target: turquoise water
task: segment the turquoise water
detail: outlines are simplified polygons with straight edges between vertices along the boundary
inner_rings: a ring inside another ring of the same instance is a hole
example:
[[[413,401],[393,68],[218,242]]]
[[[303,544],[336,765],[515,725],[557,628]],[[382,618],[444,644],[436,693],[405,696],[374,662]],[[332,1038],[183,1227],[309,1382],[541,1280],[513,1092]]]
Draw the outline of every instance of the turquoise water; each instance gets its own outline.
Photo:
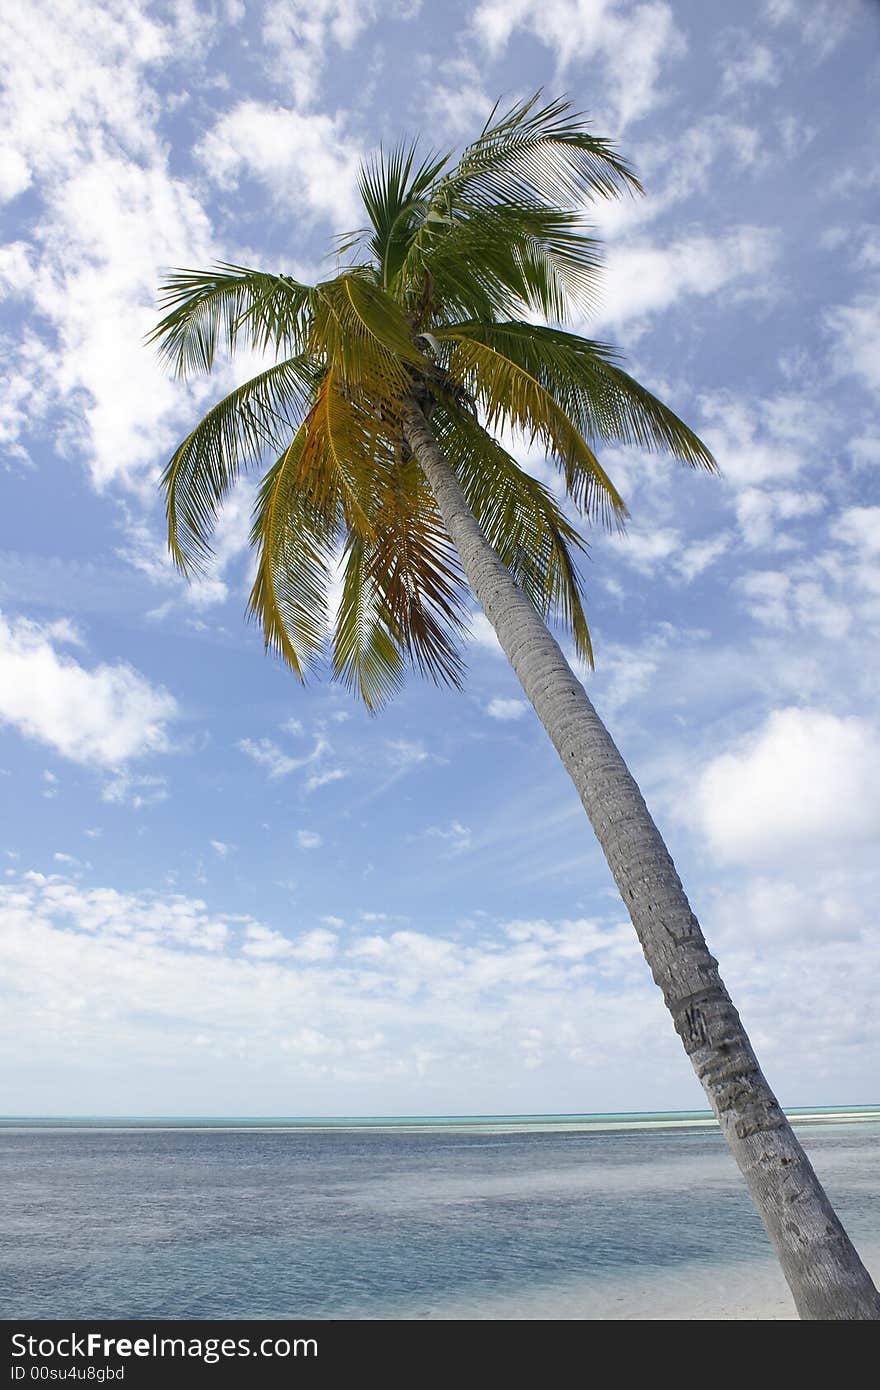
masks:
[[[328,1118],[194,1117],[11,1117],[0,1122],[4,1216],[0,1226],[0,1288],[7,1290],[0,1313],[9,1317],[326,1318],[588,1318],[785,1316],[788,1300],[758,1220],[716,1126],[707,1113],[678,1114]],[[866,1259],[880,1254],[880,1106],[803,1109],[792,1116],[837,1208]]]
[[[690,1127],[714,1127],[715,1121],[710,1111],[681,1111],[677,1112],[620,1112],[571,1114],[314,1117],[99,1116],[0,1117],[0,1130],[60,1129],[69,1130],[194,1130],[231,1131],[246,1130],[319,1131],[372,1130],[379,1131],[488,1133],[583,1132]],[[880,1123],[880,1106],[798,1107],[785,1112],[798,1125],[819,1121],[826,1123]]]

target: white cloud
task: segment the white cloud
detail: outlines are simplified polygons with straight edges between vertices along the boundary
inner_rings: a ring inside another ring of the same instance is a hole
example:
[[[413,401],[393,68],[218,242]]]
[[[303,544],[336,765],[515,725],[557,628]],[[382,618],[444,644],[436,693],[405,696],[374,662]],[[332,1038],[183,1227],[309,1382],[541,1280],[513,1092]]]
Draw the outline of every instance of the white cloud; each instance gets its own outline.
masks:
[[[256,484],[249,480],[239,480],[234,490],[225,499],[211,541],[212,554],[207,571],[187,584],[183,592],[184,599],[196,609],[201,611],[225,601],[229,595],[228,571],[238,557],[249,548]],[[163,560],[167,559],[167,546],[163,546]]]
[[[640,140],[637,149],[638,173],[648,193],[645,197],[597,201],[591,208],[590,216],[603,240],[610,245],[695,196],[710,197],[713,173],[720,167],[728,171],[732,165],[740,171],[769,161],[766,132],[756,126],[715,114],[689,124],[683,130],[668,134],[652,131],[650,140]]]
[[[210,259],[207,219],[186,184],[170,177],[160,163],[146,168],[107,153],[76,169],[48,196],[51,205],[33,291],[34,306],[53,324],[59,340],[58,385],[74,409],[71,434],[66,439],[84,453],[95,485],[100,489],[115,481],[143,485],[145,471],[156,469],[157,453],[171,450],[181,424],[197,398],[170,380],[143,339],[156,322],[155,297],[161,274],[167,265],[206,262]]]
[[[625,535],[614,535],[611,539],[617,556],[644,574],[651,574],[671,556],[680,552],[682,547],[682,538],[680,533],[673,528],[658,527],[639,530],[635,528],[627,531]]]
[[[27,243],[19,241],[0,246],[0,299],[10,297],[18,298],[28,290],[33,277],[33,269],[30,249]]]
[[[58,649],[59,642],[65,640],[56,627],[19,620],[8,621],[0,615],[0,721],[12,725],[23,735],[43,742],[65,757],[84,764],[111,768],[169,747],[168,724],[178,716],[178,706],[170,693],[149,683],[145,677],[124,663],[98,665],[89,669]]]
[[[837,306],[826,312],[825,321],[832,336],[831,366],[837,376],[854,375],[873,391],[880,389],[880,300],[874,295],[860,297],[848,304]]]
[[[161,108],[147,79],[155,63],[186,59],[199,38],[180,6],[162,19],[144,14],[136,5],[111,8],[88,0],[42,0],[17,7],[7,26],[0,61],[7,91],[0,118],[18,184],[33,179],[39,210],[33,218],[27,291],[34,308],[43,355],[52,350],[52,393],[66,409],[57,442],[64,451],[81,450],[95,484],[101,488],[114,480],[137,483],[173,440],[187,404],[185,393],[168,381],[142,340],[155,318],[154,300],[161,267],[210,260],[208,221],[189,184],[168,174],[166,150],[155,129]],[[21,349],[9,360],[7,389],[13,402],[33,379],[34,365],[27,333]],[[41,418],[38,410],[17,421],[18,433],[33,431]],[[51,349],[44,340],[48,324]]]
[[[810,629],[831,640],[840,639],[850,631],[853,618],[853,604],[833,599],[823,588],[810,567],[810,573],[787,573],[777,570],[757,570],[743,576],[736,585],[745,598],[747,608],[754,620],[766,627],[786,629],[799,627]]]
[[[802,42],[814,51],[819,61],[827,57],[840,42],[858,17],[862,7],[861,0],[765,0],[764,9],[767,18],[773,26],[779,26],[785,23],[793,23]]]
[[[666,246],[635,243],[612,246],[608,253],[596,318],[601,324],[619,327],[668,309],[684,296],[709,297],[739,281],[763,279],[776,257],[776,237],[770,229],[752,226],[743,226],[715,238],[704,235],[690,236]]]
[[[866,559],[880,555],[880,506],[858,506],[845,509],[832,527],[832,533],[841,540],[863,554]]]
[[[752,547],[774,546],[780,549],[792,548],[793,541],[790,528],[785,527],[784,523],[816,515],[827,505],[824,498],[820,493],[783,488],[773,489],[745,487],[735,495],[735,507],[740,530],[747,544]]]
[[[468,641],[497,656],[505,656],[494,629],[486,616],[480,609],[470,615],[468,631]]]
[[[659,0],[641,4],[622,4],[617,0],[481,0],[473,13],[472,24],[477,35],[493,56],[502,51],[517,31],[523,29],[552,50],[562,79],[572,64],[599,62],[607,97],[619,128],[642,117],[665,97],[660,80],[664,65],[682,56],[686,48],[684,37],[675,24],[671,7]]]
[[[325,739],[319,737],[310,753],[302,757],[294,758],[288,755],[271,740],[265,737],[258,740],[246,738],[239,741],[237,747],[259,765],[266,768],[270,779],[282,778],[318,759],[330,748]]]
[[[726,479],[737,487],[747,487],[794,478],[816,455],[817,443],[825,437],[831,421],[828,410],[808,397],[792,393],[784,393],[773,397],[738,398],[728,394],[701,398],[700,405],[708,426],[701,432],[713,452]]]
[[[464,853],[472,847],[472,834],[471,829],[455,819],[446,827],[431,826],[424,833],[426,838],[439,840],[446,843],[450,852],[454,854]]]
[[[756,41],[753,34],[741,29],[725,29],[719,37],[717,47],[721,62],[723,91],[727,94],[737,93],[744,87],[758,85],[777,86],[781,78],[778,63],[772,50],[765,44]]]
[[[219,858],[226,858],[235,850],[236,846],[218,840],[212,839],[209,844]]]
[[[295,207],[299,216],[326,217],[337,231],[351,231],[363,221],[363,212],[356,189],[360,152],[340,117],[300,111],[250,100],[242,102],[223,115],[200,143],[195,152],[209,177],[223,188],[234,188],[244,174],[260,180],[277,200]]]
[[[633,700],[643,695],[649,688],[660,661],[662,652],[667,640],[667,634],[663,633],[645,643],[624,645],[608,642],[602,644],[598,653],[595,674],[584,669],[581,674],[583,681],[593,683],[601,694],[602,709],[613,714]]]
[[[150,775],[144,776],[135,776],[127,772],[118,774],[105,784],[102,790],[102,800],[111,804],[129,805],[136,811],[146,806],[158,804],[168,799],[167,781],[164,777]]]
[[[31,181],[31,174],[26,160],[21,152],[13,148],[5,147],[0,152],[0,202],[7,202],[29,187]]]
[[[320,962],[329,960],[336,954],[338,939],[334,932],[325,928],[317,928],[304,934],[292,945],[292,956],[304,962]]]
[[[702,540],[689,540],[673,564],[686,583],[690,583],[709,568],[731,548],[732,537],[725,532]]]
[[[13,183],[24,188],[34,173],[56,176],[92,153],[104,130],[131,155],[144,155],[152,146],[153,98],[143,79],[146,68],[168,55],[173,33],[156,19],[147,17],[134,5],[112,10],[93,0],[37,0],[33,4],[17,7],[7,17],[0,63],[5,79],[6,103],[2,114],[7,147],[15,152]]]
[[[385,741],[389,761],[396,769],[405,770],[426,762],[431,756],[421,741],[402,739]]]
[[[319,848],[322,843],[322,839],[320,835],[314,831],[304,830],[297,831],[297,843],[301,849],[309,850]]]
[[[491,718],[501,721],[510,721],[520,719],[529,709],[528,703],[522,699],[496,697],[491,699],[486,707],[486,712]]]
[[[870,841],[880,832],[880,734],[865,718],[844,717],[819,709],[791,707],[774,711],[760,728],[742,741],[738,747],[713,759],[701,774],[690,808],[683,809],[703,833],[719,860],[761,863],[787,854],[836,855],[842,848]]]
[[[248,924],[244,931],[244,942],[242,946],[242,955],[264,960],[272,960],[290,956],[292,949],[292,942],[281,933],[259,924]]]
[[[428,109],[445,131],[465,139],[473,138],[474,132],[482,128],[493,106],[494,98],[489,96],[484,87],[486,72],[470,57],[462,57],[446,61],[438,66],[433,57],[425,54],[424,100]]]
[[[105,887],[86,889],[60,876],[29,872],[22,875],[16,894],[6,890],[4,906],[16,909],[26,903],[35,915],[35,926],[53,918],[66,928],[96,939],[123,939],[138,947],[158,945],[217,952],[223,949],[229,934],[228,920],[211,915],[203,901],[175,895],[164,897],[154,893],[132,894]]]
[[[263,13],[262,36],[271,59],[270,68],[280,86],[291,92],[296,106],[310,105],[318,96],[324,69],[329,61],[333,43],[348,51],[361,38],[368,25],[376,20],[379,10],[378,0],[270,0]],[[383,0],[381,11],[383,19],[414,14],[419,5],[406,6]]]
[[[98,1063],[104,1104],[123,1113],[136,1061],[141,1092],[185,1112],[202,1106],[281,1113],[294,1085],[303,1110],[358,1113],[383,1096],[387,1108],[415,1113],[428,1100],[430,1110],[498,1108],[499,1086],[515,1107],[539,1108],[541,1097],[560,1110],[572,1087],[587,1086],[596,1108],[636,1104],[646,1084],[680,1085],[681,1103],[699,1095],[627,923],[524,918],[437,932],[354,926],[344,941],[334,931],[287,929],[212,911],[201,900],[83,888],[66,877],[13,873],[0,890],[2,955],[18,984],[14,1012],[2,1015],[31,1064],[20,1071],[22,1091],[8,1091],[13,1109],[43,1084],[38,1077],[62,1073],[53,1096],[74,1086],[90,1099],[89,1077]],[[789,1090],[804,1080],[790,1037],[810,1039],[810,1076],[867,1077],[877,1044],[877,943],[865,911],[866,885],[829,872],[808,887],[764,875],[711,902],[706,926],[724,944],[723,967],[762,1054]],[[621,1093],[620,1066],[633,1085]]]
[[[824,942],[859,941],[863,932],[871,927],[870,916],[856,882],[847,882],[847,876],[827,870],[817,875],[807,874],[798,882],[765,874],[744,882],[739,893],[720,896],[720,905],[713,910],[713,930],[732,947],[745,922],[756,946],[763,947],[786,940],[795,945],[811,944],[817,940]]]
[[[347,769],[334,768],[321,773],[312,774],[305,782],[304,789],[306,793],[311,793],[325,786],[342,779],[348,775]]]

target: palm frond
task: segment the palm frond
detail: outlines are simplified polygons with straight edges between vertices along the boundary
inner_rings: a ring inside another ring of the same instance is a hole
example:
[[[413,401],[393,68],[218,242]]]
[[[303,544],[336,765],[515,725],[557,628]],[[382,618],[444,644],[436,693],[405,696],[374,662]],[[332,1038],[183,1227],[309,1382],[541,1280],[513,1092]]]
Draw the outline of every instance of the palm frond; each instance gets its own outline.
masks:
[[[587,515],[598,518],[606,525],[620,524],[627,514],[624,501],[579,430],[538,377],[490,342],[483,341],[471,324],[465,332],[453,327],[436,330],[438,339],[452,344],[449,362],[449,373],[485,411],[487,428],[491,434],[506,425],[524,431],[531,443],[538,439],[547,453],[562,469],[567,491],[577,506]]]
[[[211,553],[210,538],[220,506],[241,472],[260,464],[268,449],[275,453],[300,423],[310,405],[317,380],[310,360],[300,357],[280,362],[241,385],[211,408],[177,448],[160,479],[166,496],[169,547],[176,563],[186,574],[198,571]]]
[[[666,451],[687,464],[713,471],[718,467],[709,449],[673,411],[619,367],[619,354],[609,346],[557,329],[519,321],[458,323],[448,333],[480,342],[507,357],[536,380],[551,395],[588,440],[613,442],[654,451]]]
[[[257,569],[249,601],[249,614],[261,624],[266,648],[277,654],[301,680],[319,656],[328,634],[328,594],[332,575],[338,526],[333,509],[323,510],[306,497],[297,484],[297,465],[306,434],[303,425],[286,450],[267,473],[257,494],[250,540],[257,553]]]
[[[394,281],[405,257],[413,230],[429,211],[428,197],[433,185],[447,163],[449,156],[430,156],[416,164],[417,142],[396,145],[388,154],[380,150],[377,156],[363,165],[360,172],[359,189],[371,224],[372,234],[368,243],[378,266],[382,285],[387,289]]]
[[[550,492],[536,479],[521,469],[514,458],[470,415],[449,405],[434,411],[430,425],[458,477],[470,507],[484,535],[543,618],[556,618],[572,636],[577,652],[590,666],[593,662],[592,645],[580,591],[580,583],[575,556],[586,551],[586,542],[565,516]]]
[[[368,548],[368,566],[393,620],[401,645],[415,668],[438,684],[461,685],[463,673],[459,644],[466,620],[465,586],[457,552],[447,533],[431,491],[414,459],[397,461],[377,477],[376,508],[373,523],[376,540]]]
[[[275,275],[221,261],[208,270],[178,269],[168,274],[160,289],[159,306],[166,313],[146,340],[159,346],[160,357],[177,376],[185,377],[195,372],[210,372],[220,347],[231,355],[240,342],[262,353],[271,347],[294,356],[304,346],[304,331],[312,301],[313,289],[284,275]]]
[[[616,151],[612,143],[591,133],[586,115],[577,112],[565,97],[541,105],[541,90],[497,117],[494,111],[479,137],[466,148],[454,174],[457,199],[484,203],[529,201],[563,205],[586,198],[616,197],[625,191],[642,192],[641,186],[628,161]]]
[[[529,307],[552,319],[565,320],[574,311],[587,312],[595,303],[598,271],[601,264],[598,243],[584,232],[578,213],[535,205],[503,204],[450,217],[447,227],[424,240],[424,261],[422,272],[431,276],[436,320],[509,318]]]
[[[351,533],[347,539],[343,584],[335,626],[333,660],[334,676],[359,694],[368,708],[375,711],[396,693],[401,684],[404,666],[398,631],[368,563],[367,544],[361,536]]]
[[[628,163],[608,141],[592,135],[585,118],[565,98],[542,105],[540,92],[499,116],[494,112],[480,136],[465,149],[456,167],[436,180],[410,230],[408,245],[397,276],[409,290],[442,252],[446,239],[461,238],[463,226],[473,241],[486,219],[497,219],[519,210],[571,218],[585,199],[617,196],[625,190],[642,191],[639,183]],[[495,316],[515,312],[508,299],[504,308],[494,303]],[[591,286],[583,284],[583,269],[578,271],[578,294]],[[461,265],[460,282],[468,268],[480,269],[478,262]],[[566,253],[575,257],[576,247],[573,239]],[[590,247],[590,237],[581,238]]]
[[[361,388],[378,395],[403,391],[411,383],[404,364],[421,367],[426,360],[413,344],[411,328],[400,306],[367,274],[349,272],[316,286],[309,340],[312,352],[333,366],[347,385]]]
[[[389,425],[369,399],[347,389],[340,370],[334,365],[326,371],[318,389],[313,407],[304,423],[304,438],[295,461],[295,482],[311,503],[322,511],[338,510],[349,528],[363,536],[373,536],[373,524],[368,514],[374,467],[378,459],[389,451],[388,433]]]
[[[371,537],[349,533],[342,603],[339,612],[334,659],[337,676],[358,690],[371,709],[387,700],[401,678],[406,661],[435,682],[460,686],[463,675],[460,641],[466,620],[465,586],[454,546],[447,535],[434,500],[415,461],[396,457],[374,470],[370,508]]]

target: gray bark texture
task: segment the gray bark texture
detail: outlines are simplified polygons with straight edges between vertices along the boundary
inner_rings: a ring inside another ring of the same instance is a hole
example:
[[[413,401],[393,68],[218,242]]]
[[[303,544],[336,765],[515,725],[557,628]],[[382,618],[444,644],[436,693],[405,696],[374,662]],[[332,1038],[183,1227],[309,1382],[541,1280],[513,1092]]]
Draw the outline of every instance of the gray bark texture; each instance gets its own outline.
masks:
[[[676,1029],[737,1162],[780,1261],[800,1318],[824,1320],[880,1320],[880,1295],[834,1211],[808,1159],[761,1070],[743,1026],[727,992],[669,854],[631,773],[552,634],[481,532],[452,469],[436,441],[418,401],[406,407],[404,434],[430,485],[469,582],[577,790],[627,908],[655,982],[662,991]]]

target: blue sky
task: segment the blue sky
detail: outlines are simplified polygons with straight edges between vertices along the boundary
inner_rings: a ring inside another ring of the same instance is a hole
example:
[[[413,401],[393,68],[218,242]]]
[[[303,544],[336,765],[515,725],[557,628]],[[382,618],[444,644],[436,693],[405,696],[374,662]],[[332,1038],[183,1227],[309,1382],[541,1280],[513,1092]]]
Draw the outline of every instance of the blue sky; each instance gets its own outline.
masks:
[[[439,6],[350,0],[137,4],[36,0],[5,21],[0,270],[0,436],[4,464],[0,546],[0,777],[4,807],[0,901],[4,1113],[307,1114],[555,1111],[695,1107],[702,1102],[575,795],[482,618],[474,617],[466,693],[439,691],[415,679],[377,719],[329,683],[299,687],[245,622],[250,481],[225,512],[211,576],[187,588],[166,559],[156,477],[175,443],[211,400],[257,365],[241,360],[186,386],[166,379],[143,344],[163,269],[227,259],[313,278],[327,272],[330,237],[358,225],[357,161],[380,143],[418,132],[442,148],[473,136],[498,96],[566,92],[636,164],[648,196],[593,210],[608,251],[604,299],[587,332],[618,343],[635,373],[706,437],[724,472],[714,479],[630,449],[602,456],[633,512],[626,538],[594,534],[584,579],[598,668],[584,679],[648,797],[768,1073],[787,1104],[876,1101],[880,791],[877,631],[880,620],[880,317],[880,7],[853,0],[756,0],[736,6],[665,0],[492,0]],[[546,460],[518,444],[523,464],[549,481]]]

